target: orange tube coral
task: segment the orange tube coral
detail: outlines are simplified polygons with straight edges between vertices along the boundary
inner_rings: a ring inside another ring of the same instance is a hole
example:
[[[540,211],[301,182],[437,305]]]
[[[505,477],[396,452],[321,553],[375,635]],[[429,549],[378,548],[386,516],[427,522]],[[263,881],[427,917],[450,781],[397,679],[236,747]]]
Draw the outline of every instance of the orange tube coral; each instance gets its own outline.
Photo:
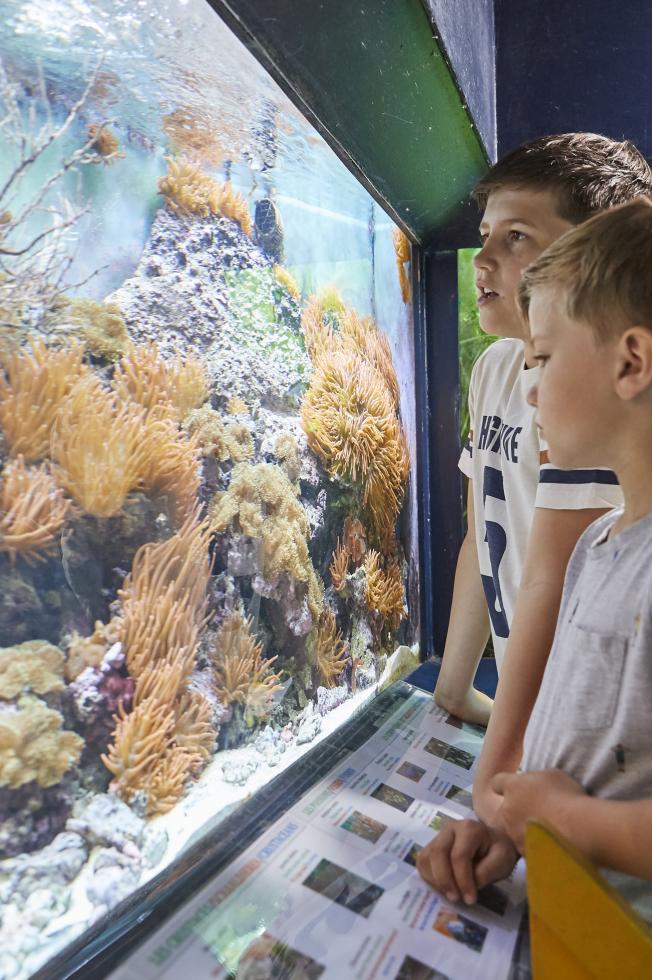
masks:
[[[57,412],[74,386],[89,371],[82,363],[84,347],[77,345],[66,351],[49,350],[41,340],[31,339],[31,350],[21,350],[10,355],[4,365],[4,373],[0,372],[0,423],[10,455],[22,455],[27,463],[49,454],[50,436]]]
[[[349,554],[345,546],[341,544],[339,538],[333,554],[331,563],[329,569],[333,586],[337,592],[341,592],[346,584],[346,578],[348,570]]]
[[[92,376],[80,382],[65,401],[56,419],[52,433],[52,454],[57,463],[56,476],[59,483],[86,511],[100,517],[111,517],[119,512],[128,493],[139,486],[144,465],[142,435],[143,417],[142,411],[128,404],[118,406],[113,395],[105,391],[96,377]]]
[[[192,670],[199,633],[206,621],[206,592],[210,575],[210,560],[208,552],[209,529],[205,523],[198,523],[196,512],[191,514],[177,533],[162,543],[145,545],[136,552],[131,572],[119,594],[122,601],[122,615],[119,625],[120,638],[125,648],[129,673],[137,679],[152,665],[180,666],[184,680]]]
[[[101,757],[105,766],[115,777],[111,787],[125,802],[130,802],[136,794],[143,793],[146,798],[146,811],[148,815],[167,812],[176,803],[183,793],[185,781],[189,778],[193,759],[185,750],[175,746],[173,741],[175,721],[174,713],[168,706],[151,697],[139,704],[128,716],[120,706],[114,740],[107,752]]]
[[[176,422],[168,418],[157,418],[157,409],[146,418],[142,433],[143,462],[140,473],[144,487],[162,493],[167,499],[167,508],[176,525],[182,524],[195,510],[200,482],[199,458],[200,452],[198,436],[185,437],[179,432]]]
[[[397,628],[405,614],[405,596],[400,568],[397,564],[391,563],[383,570],[379,553],[372,549],[366,555],[364,565],[366,576],[365,602],[370,609],[377,610],[393,631]]]
[[[224,623],[216,636],[212,655],[214,672],[214,689],[222,705],[241,704],[253,719],[264,717],[270,713],[272,696],[280,687],[279,676],[270,669],[277,658],[264,659],[262,655],[262,644],[256,641],[251,631],[252,619],[245,619],[238,613],[233,613]]]
[[[314,665],[325,687],[329,688],[333,687],[344,669],[348,656],[348,647],[337,628],[335,616],[330,610],[326,609],[323,613],[314,637],[311,657]]]
[[[209,382],[205,366],[198,358],[189,355],[185,359],[178,355],[169,363],[161,357],[155,342],[138,346],[130,343],[126,354],[116,366],[113,378],[113,387],[120,399],[131,399],[144,407],[148,412],[157,407],[167,411],[180,421],[193,409],[197,408],[206,401],[210,393]]]
[[[45,467],[27,469],[23,457],[19,456],[16,461],[6,466],[2,474],[2,482],[0,486],[0,552],[7,552],[13,563],[19,553],[28,561],[40,560],[56,548],[56,539],[66,519],[69,503]]]
[[[246,202],[243,197],[234,191],[230,182],[221,184],[189,161],[166,158],[168,163],[168,174],[158,181],[158,192],[165,196],[168,208],[176,213],[206,217],[212,214],[217,216],[221,215],[237,222],[245,234],[250,236],[252,232],[252,223]]]

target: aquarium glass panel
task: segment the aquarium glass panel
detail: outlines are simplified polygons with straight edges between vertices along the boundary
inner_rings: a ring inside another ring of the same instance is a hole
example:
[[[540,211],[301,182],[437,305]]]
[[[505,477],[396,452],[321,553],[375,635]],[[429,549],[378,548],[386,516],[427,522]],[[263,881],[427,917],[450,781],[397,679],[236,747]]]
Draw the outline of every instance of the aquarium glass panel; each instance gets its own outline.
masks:
[[[352,715],[356,707],[416,662],[419,594],[416,521],[414,363],[409,242],[204,0],[4,0],[0,28],[0,960],[0,976],[26,977],[173,861],[226,813]]]

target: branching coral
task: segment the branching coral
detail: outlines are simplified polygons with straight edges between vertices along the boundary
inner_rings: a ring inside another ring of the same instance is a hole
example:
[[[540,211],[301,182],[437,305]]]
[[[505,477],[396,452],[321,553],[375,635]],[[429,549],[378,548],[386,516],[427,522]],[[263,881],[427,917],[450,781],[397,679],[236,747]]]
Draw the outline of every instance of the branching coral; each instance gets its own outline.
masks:
[[[384,570],[381,563],[381,557],[377,551],[370,549],[365,558],[364,566],[366,575],[365,600],[368,607],[379,612],[392,630],[398,629],[401,619],[405,616],[405,596],[400,567],[395,563],[390,563]]]
[[[36,694],[45,694],[64,691],[65,686],[63,680],[64,657],[62,652],[56,647],[44,640],[33,640],[11,647],[0,649],[0,699],[12,699],[24,692],[32,692]]]
[[[244,619],[237,611],[225,621],[216,635],[212,655],[214,675],[214,690],[223,705],[239,704],[244,706],[246,719],[252,722],[268,716],[271,710],[271,702],[275,692],[280,688],[279,676],[270,669],[277,658],[264,659],[262,655],[262,644],[257,642],[251,631],[252,619]]]
[[[297,497],[297,490],[281,467],[270,464],[252,464],[242,463],[234,467],[228,490],[215,496],[209,508],[209,517],[213,531],[222,533],[228,530],[262,540],[263,574],[266,579],[275,579],[285,571],[294,579],[307,587],[307,601],[313,620],[317,620],[323,607],[323,587],[314,570],[308,550],[309,523],[305,512]]]
[[[46,467],[26,468],[22,455],[4,468],[0,485],[0,552],[7,552],[13,563],[19,554],[28,562],[43,559],[55,549],[57,537],[66,520],[69,504]]]
[[[330,610],[326,609],[323,613],[313,639],[311,658],[324,686],[328,688],[333,687],[344,669],[348,656],[348,647],[337,627],[335,617]]]
[[[346,579],[348,571],[349,555],[345,545],[340,544],[339,537],[333,554],[331,563],[329,569],[333,586],[337,592],[342,592],[346,584]]]
[[[219,413],[207,406],[190,411],[183,424],[183,430],[195,437],[204,457],[213,456],[223,462],[230,459],[236,462],[243,462],[251,458],[254,452],[254,444],[250,429],[243,423],[234,421],[225,423]]]
[[[411,248],[410,243],[407,237],[400,229],[395,229],[393,233],[393,240],[400,285],[403,302],[407,304],[411,301],[412,295],[412,290],[411,283],[405,265],[410,263],[411,259]]]
[[[114,390],[121,399],[131,399],[144,407],[148,412],[155,408],[166,410],[178,420],[182,420],[192,409],[196,409],[206,401],[210,392],[206,368],[199,358],[188,356],[184,359],[178,355],[170,364],[162,358],[155,343],[140,345],[130,344],[126,354],[116,367],[113,380]]]
[[[62,716],[58,711],[48,708],[40,699],[29,696],[21,696],[15,707],[0,708],[0,786],[7,786],[14,789],[34,780],[42,787],[52,786],[59,782],[67,770],[79,760],[84,742],[75,732],[61,730]]]
[[[67,192],[76,184],[71,178],[82,164],[98,158],[90,148],[94,138],[90,137],[84,145],[71,149],[70,137],[97,81],[98,74],[94,72],[85,88],[65,115],[47,100],[51,88],[38,65],[32,66],[29,99],[20,80],[12,81],[0,63],[0,127],[3,139],[3,177],[0,189],[0,213],[9,219],[3,222],[0,246],[0,327],[22,330],[25,325],[48,329],[63,291],[81,284],[70,282],[69,274],[76,256],[77,225],[85,209]]]
[[[205,174],[195,165],[189,161],[166,158],[168,163],[168,174],[157,182],[159,191],[165,197],[168,208],[176,213],[204,217],[222,215],[238,223],[245,234],[251,237],[252,229],[252,222],[246,202],[243,197],[234,191],[230,182],[221,184],[209,175]]]
[[[117,405],[115,396],[103,389],[98,379],[93,376],[80,382],[66,400],[56,419],[52,434],[52,454],[58,465],[56,475],[58,482],[87,512],[100,517],[111,517],[119,512],[128,493],[140,485],[145,461],[143,442],[143,411],[132,404]]]
[[[10,355],[4,365],[4,372],[0,372],[0,422],[10,454],[16,456],[20,454],[29,462],[48,455],[51,433],[57,413],[72,389],[88,370],[82,363],[84,349],[79,344],[66,351],[49,350],[42,341],[33,338],[30,350],[17,351]]]

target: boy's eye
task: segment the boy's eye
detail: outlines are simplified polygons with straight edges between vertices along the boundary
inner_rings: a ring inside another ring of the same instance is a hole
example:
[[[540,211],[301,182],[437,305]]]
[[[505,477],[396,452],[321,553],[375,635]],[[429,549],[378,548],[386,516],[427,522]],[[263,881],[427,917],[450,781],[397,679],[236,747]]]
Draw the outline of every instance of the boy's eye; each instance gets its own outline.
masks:
[[[549,355],[538,354],[534,354],[533,358],[542,368],[549,359]]]
[[[515,230],[511,230],[508,237],[509,237],[511,241],[520,241],[524,240],[527,236],[522,232]]]
[[[480,233],[479,236],[479,241],[481,245],[484,245],[488,239],[488,233]]]

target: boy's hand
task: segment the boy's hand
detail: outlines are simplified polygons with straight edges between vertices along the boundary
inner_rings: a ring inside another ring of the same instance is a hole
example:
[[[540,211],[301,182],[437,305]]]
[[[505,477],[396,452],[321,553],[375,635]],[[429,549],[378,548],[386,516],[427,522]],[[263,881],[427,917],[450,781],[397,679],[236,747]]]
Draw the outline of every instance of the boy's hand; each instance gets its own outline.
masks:
[[[571,777],[560,770],[553,769],[541,771],[522,773],[498,773],[492,780],[492,790],[502,798],[502,803],[498,811],[498,821],[522,854],[524,849],[526,822],[531,819],[546,820],[564,832],[564,818],[569,806],[578,798],[586,795],[582,787]]]
[[[445,895],[450,902],[462,900],[468,905],[476,902],[478,889],[492,882],[507,877],[518,859],[517,851],[506,835],[474,820],[451,820],[442,829],[434,840],[420,851],[417,857],[417,869],[424,879]]]

